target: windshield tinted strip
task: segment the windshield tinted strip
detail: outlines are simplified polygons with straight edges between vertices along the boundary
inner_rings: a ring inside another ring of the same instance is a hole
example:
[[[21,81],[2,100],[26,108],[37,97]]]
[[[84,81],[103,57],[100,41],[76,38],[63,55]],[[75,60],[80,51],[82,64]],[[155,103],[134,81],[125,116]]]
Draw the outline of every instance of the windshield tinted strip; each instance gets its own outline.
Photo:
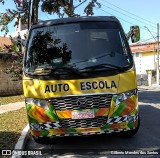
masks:
[[[114,22],[93,22],[95,23],[91,22],[82,22],[80,23],[80,27],[83,31],[83,29],[120,29],[121,28],[119,24],[120,23]]]

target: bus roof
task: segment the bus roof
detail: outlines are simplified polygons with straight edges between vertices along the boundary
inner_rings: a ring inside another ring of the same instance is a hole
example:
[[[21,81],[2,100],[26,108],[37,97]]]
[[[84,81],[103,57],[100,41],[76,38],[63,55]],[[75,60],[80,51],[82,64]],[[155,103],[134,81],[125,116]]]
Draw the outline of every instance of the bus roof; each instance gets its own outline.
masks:
[[[32,25],[31,29],[32,29],[40,27],[49,26],[58,24],[73,23],[78,22],[93,21],[109,21],[118,22],[119,24],[119,20],[116,17],[112,16],[85,16],[81,17],[73,17],[65,18],[55,19],[51,20],[41,21],[36,24]]]

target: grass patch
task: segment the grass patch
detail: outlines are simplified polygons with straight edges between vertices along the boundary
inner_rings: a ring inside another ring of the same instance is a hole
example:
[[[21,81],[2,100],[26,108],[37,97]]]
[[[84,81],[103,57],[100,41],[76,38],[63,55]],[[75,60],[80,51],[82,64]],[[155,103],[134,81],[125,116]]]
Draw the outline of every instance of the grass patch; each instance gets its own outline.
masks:
[[[27,120],[26,110],[25,108],[21,108],[20,110],[13,111],[1,114],[0,115],[0,149],[14,149],[15,145],[17,142],[20,136],[22,131],[27,124],[28,124],[28,118]]]
[[[24,101],[24,96],[23,95],[19,95],[17,96],[10,96],[4,97],[0,97],[0,105],[3,105],[11,103],[20,102]]]

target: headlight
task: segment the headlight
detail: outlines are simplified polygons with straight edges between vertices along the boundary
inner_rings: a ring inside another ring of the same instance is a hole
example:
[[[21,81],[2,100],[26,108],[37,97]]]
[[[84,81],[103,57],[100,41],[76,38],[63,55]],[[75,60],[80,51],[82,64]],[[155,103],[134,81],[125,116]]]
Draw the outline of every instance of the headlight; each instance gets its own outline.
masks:
[[[40,106],[43,108],[48,108],[47,101],[46,100],[31,98],[25,98],[25,100],[26,104],[30,104]]]
[[[133,95],[137,95],[137,89],[133,89],[135,90],[131,90],[120,94],[114,96],[116,99],[116,105],[117,105],[121,102],[125,100]]]
[[[117,98],[120,102],[127,99],[126,94],[124,93],[120,93],[122,94],[117,95]]]

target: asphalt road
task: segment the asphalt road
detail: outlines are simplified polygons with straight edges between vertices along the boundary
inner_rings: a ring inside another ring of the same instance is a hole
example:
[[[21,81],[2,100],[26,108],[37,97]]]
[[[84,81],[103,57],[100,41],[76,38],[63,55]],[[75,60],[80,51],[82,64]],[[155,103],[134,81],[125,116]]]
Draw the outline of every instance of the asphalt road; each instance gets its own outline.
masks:
[[[140,128],[138,132],[134,137],[130,138],[124,138],[116,134],[89,136],[80,137],[76,137],[56,138],[56,142],[48,145],[38,144],[34,142],[32,138],[29,139],[27,145],[26,143],[25,149],[29,149],[42,150],[42,156],[40,157],[49,158],[53,157],[60,158],[82,158],[80,157],[86,158],[91,157],[104,158],[132,158],[139,157],[144,158],[148,157],[148,158],[152,157],[152,158],[156,157],[156,158],[160,157],[160,155],[157,155],[158,149],[160,154],[160,90],[146,90],[142,89],[144,90],[139,90],[139,107],[141,122]],[[26,156],[32,158],[32,157],[37,158],[41,156]],[[128,156],[127,152],[131,152]],[[123,154],[126,153],[126,155]]]

